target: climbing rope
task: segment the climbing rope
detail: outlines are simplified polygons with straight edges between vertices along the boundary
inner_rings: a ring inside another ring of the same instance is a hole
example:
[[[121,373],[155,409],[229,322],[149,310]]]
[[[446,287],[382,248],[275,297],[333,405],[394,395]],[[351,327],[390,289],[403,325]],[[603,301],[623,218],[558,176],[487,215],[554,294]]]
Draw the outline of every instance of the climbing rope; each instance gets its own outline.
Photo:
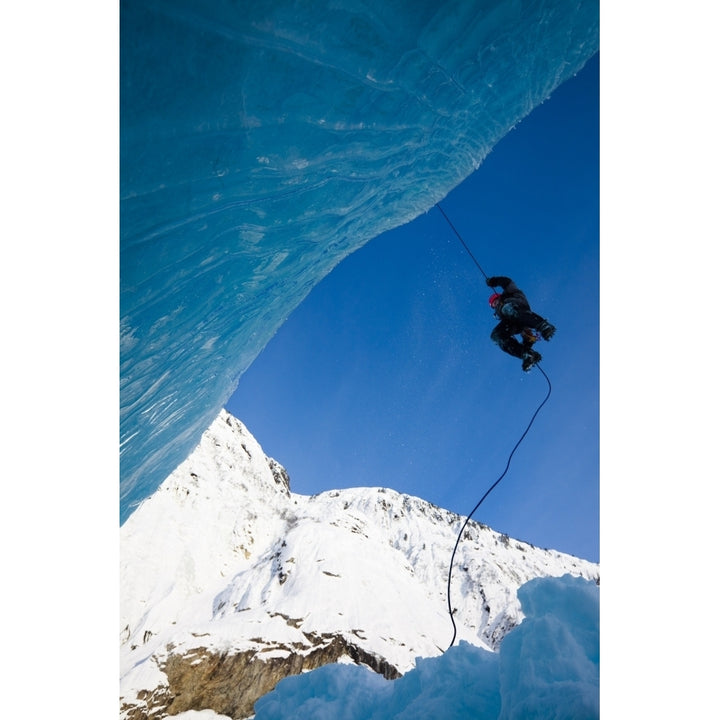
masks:
[[[450,644],[448,648],[453,646],[457,633],[457,629],[454,618],[451,601],[451,585],[452,571],[455,555],[464,531],[466,527],[473,515],[490,493],[500,482],[506,474],[509,468],[511,460],[518,447],[527,434],[534,421],[541,409],[550,397],[552,387],[549,378],[538,363],[536,366],[544,376],[548,384],[548,390],[547,394],[534,413],[530,421],[522,435],[513,448],[508,458],[506,466],[503,472],[482,497],[467,517],[458,534],[456,542],[452,553],[448,575],[447,592],[448,611],[453,625],[453,636]]]
[[[451,586],[452,572],[455,556],[466,527],[474,514],[487,497],[506,475],[510,466],[511,460],[519,446],[527,434],[540,411],[550,397],[552,390],[552,386],[548,376],[539,364],[535,365],[547,380],[548,390],[546,396],[536,409],[524,431],[508,456],[506,466],[502,473],[484,494],[466,518],[458,534],[452,554],[448,573],[447,596],[448,610],[453,627],[453,636],[448,649],[453,646],[457,635],[457,628],[454,618],[451,600]],[[457,230],[439,204],[435,205],[442,214],[484,277],[488,277]]]
[[[444,217],[451,228],[460,241],[463,246],[466,250],[473,261],[487,281],[488,275],[484,271],[475,257],[461,236],[439,204],[435,205]]]

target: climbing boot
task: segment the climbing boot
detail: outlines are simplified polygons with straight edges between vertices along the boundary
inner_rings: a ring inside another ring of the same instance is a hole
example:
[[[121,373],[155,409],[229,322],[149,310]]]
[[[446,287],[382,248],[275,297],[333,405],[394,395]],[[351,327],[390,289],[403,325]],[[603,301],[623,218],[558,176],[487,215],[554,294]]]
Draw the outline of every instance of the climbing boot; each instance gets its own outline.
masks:
[[[522,367],[523,371],[528,372],[532,366],[539,362],[543,357],[537,352],[531,349],[527,349],[523,354],[522,359]]]
[[[549,341],[555,333],[555,327],[545,320],[539,327],[538,330],[540,334],[545,341]]]

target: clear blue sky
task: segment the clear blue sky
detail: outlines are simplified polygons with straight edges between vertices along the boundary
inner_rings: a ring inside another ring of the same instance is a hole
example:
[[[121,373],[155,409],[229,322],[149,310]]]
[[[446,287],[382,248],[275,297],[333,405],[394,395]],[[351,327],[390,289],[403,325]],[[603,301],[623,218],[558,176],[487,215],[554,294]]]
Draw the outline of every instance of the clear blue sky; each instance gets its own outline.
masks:
[[[351,486],[385,486],[420,497],[466,516],[505,468],[509,454],[549,389],[540,372],[522,373],[519,361],[501,352],[488,338],[496,321],[486,301],[490,293],[480,272],[436,208],[412,222],[378,237],[347,258],[311,292],[250,367],[226,407],[246,424],[267,452],[288,469],[293,491],[304,494]],[[599,58],[597,54],[576,77],[562,85],[499,143],[477,171],[440,203],[486,273],[510,275],[526,293],[534,309],[557,326],[557,335],[548,343],[537,343],[552,386],[552,395],[514,456],[507,475],[473,517],[517,539],[599,561]]]

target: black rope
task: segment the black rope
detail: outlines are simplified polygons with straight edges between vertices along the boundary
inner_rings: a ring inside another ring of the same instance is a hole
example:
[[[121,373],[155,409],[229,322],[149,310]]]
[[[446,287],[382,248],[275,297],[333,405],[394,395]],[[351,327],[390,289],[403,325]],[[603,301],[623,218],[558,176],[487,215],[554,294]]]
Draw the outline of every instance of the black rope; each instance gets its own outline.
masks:
[[[464,531],[471,518],[493,489],[497,486],[507,473],[513,456],[519,446],[529,431],[534,421],[541,409],[550,397],[552,391],[552,387],[549,378],[538,363],[535,365],[544,376],[548,384],[548,390],[547,394],[534,413],[530,421],[522,435],[513,448],[508,458],[506,466],[503,472],[482,497],[467,517],[459,532],[451,558],[448,576],[447,595],[448,609],[453,627],[453,635],[452,640],[448,648],[453,646],[457,633],[457,629],[454,618],[451,602],[451,583],[452,571],[455,555]]]
[[[484,271],[461,236],[439,204],[435,205],[442,214],[468,253],[471,258],[487,281],[488,277]]]
[[[551,395],[552,387],[549,378],[540,365],[535,364],[544,376],[548,385],[548,393],[535,411],[528,425],[508,456],[506,467],[503,472],[485,493],[467,517],[460,530],[452,553],[448,575],[447,594],[448,611],[453,625],[453,637],[448,649],[453,646],[457,633],[457,628],[451,602],[451,582],[453,565],[456,553],[464,531],[471,518],[493,489],[497,486],[507,473],[513,456],[530,429],[539,412]],[[439,204],[435,204],[456,235],[483,276],[487,279],[487,275],[461,236]]]

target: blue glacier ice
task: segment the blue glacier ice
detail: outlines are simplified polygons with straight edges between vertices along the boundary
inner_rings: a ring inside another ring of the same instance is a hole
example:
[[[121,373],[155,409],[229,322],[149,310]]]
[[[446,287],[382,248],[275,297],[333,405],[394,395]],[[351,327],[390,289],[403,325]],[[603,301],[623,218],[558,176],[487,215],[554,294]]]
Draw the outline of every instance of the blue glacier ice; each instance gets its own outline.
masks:
[[[295,307],[338,262],[371,239],[427,211],[474,171],[503,136],[599,50],[599,0],[348,0],[320,3],[273,0],[250,2],[183,0],[124,0],[120,8],[120,522],[190,453],[236,387],[237,381]]]
[[[255,720],[434,720],[528,720],[532,718],[562,720],[596,720],[599,716],[599,586],[581,578],[568,575],[558,578],[537,578],[520,587],[518,594],[526,619],[505,637],[497,654],[463,643],[448,649],[441,657],[417,659],[416,668],[397,680],[389,681],[365,668],[340,664],[328,665],[308,673],[286,678],[255,704]]]

